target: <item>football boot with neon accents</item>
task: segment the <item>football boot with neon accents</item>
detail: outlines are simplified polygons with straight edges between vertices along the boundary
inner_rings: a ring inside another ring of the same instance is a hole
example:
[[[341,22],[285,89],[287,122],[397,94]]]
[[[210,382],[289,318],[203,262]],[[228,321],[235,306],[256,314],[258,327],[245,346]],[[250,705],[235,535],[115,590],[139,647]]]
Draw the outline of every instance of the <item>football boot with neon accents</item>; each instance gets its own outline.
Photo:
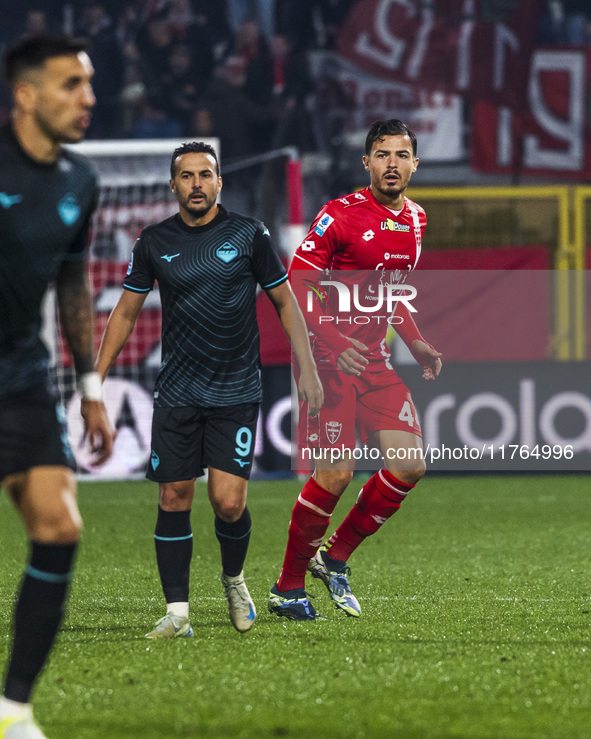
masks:
[[[0,739],[47,739],[46,735],[42,733],[40,729],[31,717],[22,716],[8,716],[0,720]]]
[[[314,578],[318,578],[324,583],[328,590],[330,597],[335,604],[335,607],[344,611],[348,616],[355,617],[359,617],[361,613],[361,609],[357,600],[351,591],[348,579],[348,575],[350,575],[350,569],[347,565],[343,571],[331,571],[326,563],[327,553],[327,548],[324,544],[319,549],[314,557],[310,561],[308,565],[308,569]]]
[[[295,621],[312,621],[322,617],[318,614],[310,602],[311,596],[303,588],[281,592],[277,588],[277,584],[274,584],[269,594],[268,609],[270,613],[275,614],[280,617]]]
[[[253,627],[256,616],[256,611],[255,607],[244,580],[243,570],[238,576],[232,577],[225,575],[222,571],[221,580],[228,601],[229,615],[232,624],[236,630],[242,633],[249,631]]]
[[[157,621],[153,630],[145,635],[146,638],[151,639],[189,638],[195,636],[188,617],[176,615],[172,613],[168,613]]]

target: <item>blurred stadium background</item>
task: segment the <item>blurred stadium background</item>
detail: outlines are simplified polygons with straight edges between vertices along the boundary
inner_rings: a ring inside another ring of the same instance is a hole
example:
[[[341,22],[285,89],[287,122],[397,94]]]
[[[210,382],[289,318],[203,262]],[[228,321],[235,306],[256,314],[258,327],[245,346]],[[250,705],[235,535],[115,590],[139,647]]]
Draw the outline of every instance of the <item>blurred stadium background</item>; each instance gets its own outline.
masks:
[[[590,308],[591,126],[591,6],[584,0],[439,0],[402,3],[391,0],[123,0],[40,1],[0,5],[0,42],[4,48],[21,36],[49,29],[87,37],[96,71],[97,106],[87,142],[78,147],[94,160],[101,177],[101,199],[93,227],[90,269],[97,304],[97,341],[118,296],[131,249],[142,227],[175,211],[168,185],[169,153],[182,141],[208,138],[219,147],[224,185],[222,203],[265,220],[286,262],[306,227],[324,201],[367,185],[361,161],[365,129],[376,118],[400,117],[418,134],[421,163],[408,194],[427,210],[428,224],[420,265],[419,322],[425,336],[444,353],[445,370],[438,383],[423,383],[403,346],[393,341],[396,364],[410,385],[422,418],[426,442],[434,445],[573,445],[574,458],[542,465],[539,458],[522,460],[509,469],[589,471],[591,457]],[[159,362],[159,311],[157,294],[149,298],[133,339],[121,355],[105,391],[119,434],[115,456],[92,476],[85,453],[69,361],[59,340],[54,342],[62,390],[69,405],[70,428],[82,476],[112,478],[141,477],[148,457],[152,385]],[[291,420],[289,350],[264,296],[259,299],[265,397],[261,416],[256,461],[258,475],[289,475]],[[9,101],[5,89],[0,98],[0,121],[9,118]]]

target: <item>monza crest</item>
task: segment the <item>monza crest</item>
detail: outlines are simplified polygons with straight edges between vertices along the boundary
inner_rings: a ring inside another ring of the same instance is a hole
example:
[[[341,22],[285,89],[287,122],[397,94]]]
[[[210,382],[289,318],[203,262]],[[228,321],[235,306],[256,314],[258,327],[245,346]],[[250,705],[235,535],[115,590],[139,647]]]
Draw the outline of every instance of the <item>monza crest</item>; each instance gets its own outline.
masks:
[[[337,442],[341,434],[342,428],[342,424],[336,421],[330,421],[325,424],[326,433],[329,443],[333,444]]]

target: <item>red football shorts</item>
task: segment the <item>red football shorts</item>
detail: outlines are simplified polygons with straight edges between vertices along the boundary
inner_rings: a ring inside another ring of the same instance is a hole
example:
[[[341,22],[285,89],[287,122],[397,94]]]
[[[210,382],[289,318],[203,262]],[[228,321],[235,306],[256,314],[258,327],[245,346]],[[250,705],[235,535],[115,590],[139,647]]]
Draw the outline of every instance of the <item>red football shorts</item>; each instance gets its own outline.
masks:
[[[365,444],[374,432],[382,430],[400,430],[422,436],[415,407],[409,390],[395,372],[391,370],[372,372],[365,371],[358,377],[347,375],[337,370],[319,368],[319,374],[324,390],[324,404],[315,419],[308,416],[307,402],[299,403],[299,422],[298,437],[301,460],[301,449],[306,447],[323,449],[337,446],[353,450],[356,445],[356,435],[361,444]]]

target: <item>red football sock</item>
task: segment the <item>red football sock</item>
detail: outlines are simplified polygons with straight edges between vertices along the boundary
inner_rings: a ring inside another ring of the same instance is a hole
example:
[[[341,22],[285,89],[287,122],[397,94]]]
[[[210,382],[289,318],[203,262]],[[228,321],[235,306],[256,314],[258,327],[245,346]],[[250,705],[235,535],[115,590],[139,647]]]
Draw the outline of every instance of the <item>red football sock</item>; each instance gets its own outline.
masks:
[[[313,557],[321,544],[329,524],[331,515],[340,498],[330,493],[317,484],[311,477],[304,486],[293,509],[289,528],[288,541],[282,571],[277,584],[277,588],[280,592],[304,587],[306,571],[309,560]]]
[[[329,540],[328,544],[329,548],[328,554],[331,559],[346,562],[352,553],[361,543],[365,538],[377,532],[380,527],[400,508],[401,503],[414,485],[405,485],[385,469],[381,469],[371,477],[362,489],[356,503],[343,522]]]

